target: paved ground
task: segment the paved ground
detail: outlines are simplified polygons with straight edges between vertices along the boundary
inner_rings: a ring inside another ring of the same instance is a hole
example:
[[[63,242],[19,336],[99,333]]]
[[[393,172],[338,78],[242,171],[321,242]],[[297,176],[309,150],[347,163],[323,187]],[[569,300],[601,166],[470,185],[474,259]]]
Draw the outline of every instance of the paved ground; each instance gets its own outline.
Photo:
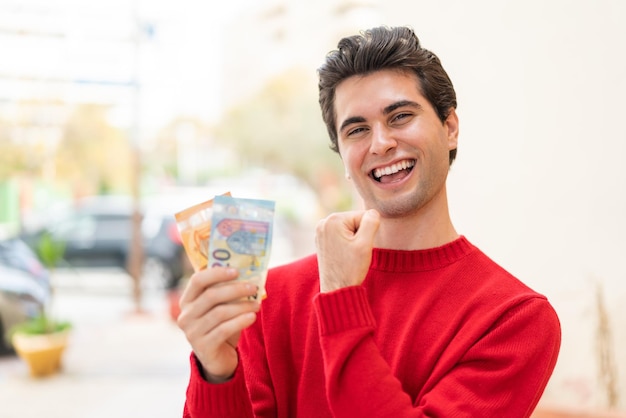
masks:
[[[153,291],[144,296],[145,315],[134,313],[128,276],[115,271],[99,271],[101,272],[59,273],[56,280],[57,284],[53,310],[60,317],[70,319],[74,325],[69,346],[64,356],[64,366],[62,372],[51,377],[36,379],[30,377],[25,364],[18,358],[11,356],[0,357],[0,418],[58,417],[69,418],[181,417],[187,381],[189,347],[182,333],[169,317],[166,299],[163,293]]]

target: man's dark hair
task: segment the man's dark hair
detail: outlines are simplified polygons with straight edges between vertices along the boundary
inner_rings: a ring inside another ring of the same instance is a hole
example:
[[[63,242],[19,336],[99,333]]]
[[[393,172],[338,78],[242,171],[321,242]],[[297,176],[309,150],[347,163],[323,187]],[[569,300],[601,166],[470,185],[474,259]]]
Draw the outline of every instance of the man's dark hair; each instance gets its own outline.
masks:
[[[324,64],[318,69],[319,81],[319,100],[323,119],[327,127],[331,142],[330,149],[339,153],[336,125],[336,115],[334,107],[336,88],[343,80],[356,75],[365,75],[379,70],[392,69],[412,72],[418,76],[420,91],[435,109],[442,123],[447,119],[451,108],[457,108],[456,94],[452,82],[435,54],[421,46],[418,38],[412,29],[405,27],[387,27],[381,26],[364,31],[359,35],[342,38],[338,44],[338,49],[330,52],[327,56]],[[456,149],[450,151],[449,160],[451,165],[456,156]]]

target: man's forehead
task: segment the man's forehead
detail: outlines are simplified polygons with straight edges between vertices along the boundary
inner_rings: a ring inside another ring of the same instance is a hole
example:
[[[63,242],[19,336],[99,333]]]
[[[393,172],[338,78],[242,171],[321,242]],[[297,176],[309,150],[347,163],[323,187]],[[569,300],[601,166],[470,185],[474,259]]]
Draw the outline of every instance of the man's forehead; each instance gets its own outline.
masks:
[[[405,106],[414,107],[426,107],[430,104],[420,91],[418,80],[416,76],[410,77],[400,75],[394,76],[381,78],[363,76],[356,78],[352,77],[343,81],[336,89],[334,102],[335,112],[338,118],[345,117],[364,116],[371,113],[384,114],[394,109]]]
[[[351,98],[353,97],[363,100],[362,95],[369,95],[373,99],[383,99],[388,95],[387,101],[392,102],[403,99],[398,94],[404,94],[407,98],[411,98],[415,101],[416,96],[423,96],[419,78],[413,72],[392,70],[380,70],[375,72],[364,74],[354,75],[343,80],[336,86],[335,93],[335,104],[340,101],[340,105],[347,105]]]

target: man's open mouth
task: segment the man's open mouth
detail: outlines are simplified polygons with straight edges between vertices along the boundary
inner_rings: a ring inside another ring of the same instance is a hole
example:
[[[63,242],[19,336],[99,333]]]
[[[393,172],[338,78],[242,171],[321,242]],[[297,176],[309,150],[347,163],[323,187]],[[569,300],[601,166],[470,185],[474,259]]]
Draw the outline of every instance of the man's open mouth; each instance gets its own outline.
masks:
[[[412,169],[415,165],[415,160],[403,160],[386,167],[378,168],[373,170],[371,174],[372,178],[376,181],[384,183],[391,182],[398,179],[405,177]]]

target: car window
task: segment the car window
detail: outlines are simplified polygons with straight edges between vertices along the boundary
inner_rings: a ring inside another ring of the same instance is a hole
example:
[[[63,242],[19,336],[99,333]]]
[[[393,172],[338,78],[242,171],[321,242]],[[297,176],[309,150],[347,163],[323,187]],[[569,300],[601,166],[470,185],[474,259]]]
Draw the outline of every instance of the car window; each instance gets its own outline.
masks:
[[[100,240],[126,240],[130,238],[132,230],[132,221],[129,216],[117,215],[107,215],[98,217],[96,229],[96,237]]]
[[[93,239],[96,233],[96,221],[94,217],[90,215],[77,215],[77,216],[59,221],[51,231],[54,238],[63,241],[84,240]]]

